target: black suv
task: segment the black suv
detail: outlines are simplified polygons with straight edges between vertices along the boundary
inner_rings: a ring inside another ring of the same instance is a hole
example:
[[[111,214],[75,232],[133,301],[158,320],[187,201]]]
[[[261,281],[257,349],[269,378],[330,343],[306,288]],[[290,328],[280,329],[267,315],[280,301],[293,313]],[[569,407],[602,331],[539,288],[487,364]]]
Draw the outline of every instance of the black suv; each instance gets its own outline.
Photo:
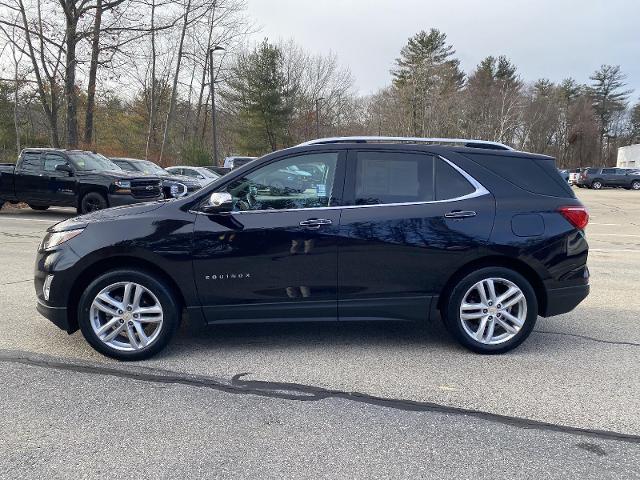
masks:
[[[67,220],[50,228],[37,254],[35,284],[38,311],[70,334],[80,328],[87,341],[101,353],[123,360],[147,358],[162,349],[174,335],[185,308],[192,321],[213,324],[246,322],[390,320],[423,322],[441,315],[450,332],[462,345],[481,353],[501,353],[516,347],[530,334],[538,316],[552,316],[573,310],[589,293],[587,259],[588,247],[584,232],[589,215],[557,171],[552,157],[514,151],[498,143],[473,141],[453,146],[433,143],[432,139],[361,138],[322,139],[265,156],[232,172],[190,196],[178,200],[111,209]],[[283,192],[279,183],[293,170],[310,173],[314,180],[301,189]]]
[[[577,184],[580,187],[585,187],[599,190],[604,187],[620,187],[635,190],[640,190],[640,173],[633,169],[615,168],[587,168],[582,171],[578,177]]]
[[[88,151],[34,148],[28,148],[21,152],[16,165],[8,164],[0,164],[0,208],[5,201],[14,203],[25,202],[34,210],[46,210],[50,206],[75,207],[79,213],[86,213],[112,206],[125,205],[162,199],[161,183],[158,177],[126,172],[105,157]]]
[[[205,184],[193,178],[186,176],[172,174],[153,162],[147,160],[117,157],[112,157],[111,160],[123,170],[152,176],[156,176],[160,178],[162,182],[162,188],[165,198],[178,198],[194,192],[202,188]]]

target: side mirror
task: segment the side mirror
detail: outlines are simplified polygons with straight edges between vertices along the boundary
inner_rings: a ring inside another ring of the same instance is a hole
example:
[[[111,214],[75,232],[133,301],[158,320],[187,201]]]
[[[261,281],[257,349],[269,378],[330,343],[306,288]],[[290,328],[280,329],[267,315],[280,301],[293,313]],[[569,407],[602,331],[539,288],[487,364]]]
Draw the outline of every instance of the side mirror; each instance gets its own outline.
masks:
[[[73,168],[68,164],[58,164],[55,166],[55,170],[68,173],[69,177],[73,175]]]
[[[225,192],[213,192],[205,205],[203,205],[202,210],[207,213],[220,213],[231,212],[233,209],[233,198],[229,193]]]

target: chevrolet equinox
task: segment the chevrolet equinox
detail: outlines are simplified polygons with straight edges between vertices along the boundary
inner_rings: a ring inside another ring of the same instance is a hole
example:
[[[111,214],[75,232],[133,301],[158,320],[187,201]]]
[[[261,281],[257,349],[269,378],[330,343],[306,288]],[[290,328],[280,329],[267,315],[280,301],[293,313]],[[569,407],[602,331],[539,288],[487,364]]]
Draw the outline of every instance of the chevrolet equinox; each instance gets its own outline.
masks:
[[[551,157],[515,151],[502,144],[473,140],[378,137],[349,137],[317,140],[264,156],[224,176],[199,191],[183,198],[107,209],[63,221],[50,228],[37,253],[35,280],[38,311],[69,334],[80,329],[88,342],[100,353],[126,361],[148,358],[169,344],[186,309],[191,321],[213,324],[249,322],[387,320],[425,322],[440,315],[454,339],[476,353],[501,353],[513,349],[530,335],[538,316],[548,317],[573,310],[589,293],[588,247],[584,231],[588,221],[587,211],[560,176]]]

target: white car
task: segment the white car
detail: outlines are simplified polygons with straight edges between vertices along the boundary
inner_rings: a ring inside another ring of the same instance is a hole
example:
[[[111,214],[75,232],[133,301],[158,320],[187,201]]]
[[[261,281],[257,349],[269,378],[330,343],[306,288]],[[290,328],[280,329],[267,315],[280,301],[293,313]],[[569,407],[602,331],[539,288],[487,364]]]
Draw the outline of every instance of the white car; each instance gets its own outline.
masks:
[[[204,185],[208,184],[220,178],[220,175],[204,167],[192,166],[172,166],[165,168],[165,170],[175,175],[181,175],[197,179]]]

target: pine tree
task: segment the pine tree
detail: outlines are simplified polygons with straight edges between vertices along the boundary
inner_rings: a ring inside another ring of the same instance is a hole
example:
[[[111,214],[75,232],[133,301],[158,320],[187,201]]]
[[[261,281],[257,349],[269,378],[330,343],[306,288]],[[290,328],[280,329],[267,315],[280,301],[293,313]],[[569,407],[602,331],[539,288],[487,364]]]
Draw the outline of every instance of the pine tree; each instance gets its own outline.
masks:
[[[446,98],[459,91],[464,85],[464,74],[461,70],[459,60],[454,58],[455,50],[446,40],[446,34],[433,28],[428,32],[422,31],[411,37],[401,51],[400,56],[396,61],[396,68],[392,70],[393,84],[399,90],[412,119],[412,134],[416,136],[424,136],[427,131],[432,131],[430,124],[442,119],[436,113],[439,102],[446,103]]]
[[[241,56],[233,68],[227,88],[223,93],[223,97],[238,113],[238,121],[235,129],[241,149],[250,154],[261,154],[269,150],[274,151],[286,144],[287,127],[293,112],[293,100],[296,88],[288,83],[283,66],[283,55],[279,48],[271,44],[266,39],[249,54]]]
[[[614,116],[625,110],[627,106],[627,101],[631,92],[630,90],[623,90],[626,85],[624,81],[626,77],[621,71],[620,66],[602,65],[590,78],[592,81],[588,91],[592,98],[593,106],[600,123],[600,150],[603,163],[606,163],[609,156],[609,140],[612,130]]]

